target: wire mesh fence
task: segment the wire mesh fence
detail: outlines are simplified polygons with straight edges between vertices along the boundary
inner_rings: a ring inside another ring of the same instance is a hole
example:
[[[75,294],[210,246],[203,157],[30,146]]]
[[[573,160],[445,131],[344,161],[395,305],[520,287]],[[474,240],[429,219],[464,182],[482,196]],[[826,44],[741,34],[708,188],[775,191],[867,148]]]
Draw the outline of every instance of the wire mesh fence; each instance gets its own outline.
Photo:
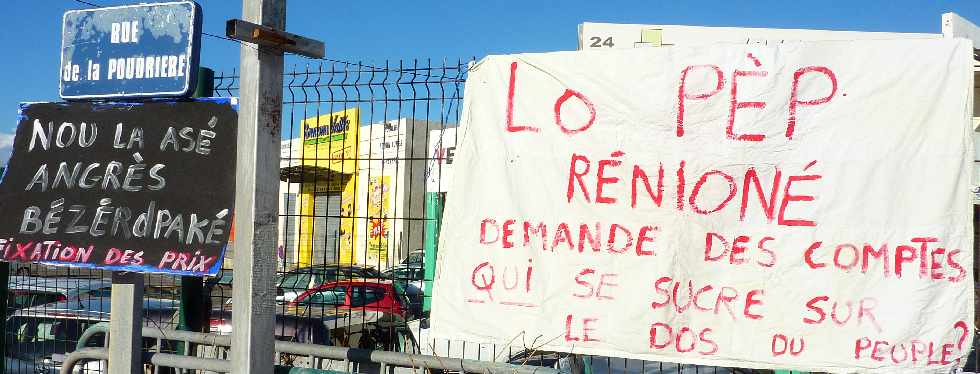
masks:
[[[327,60],[292,66],[284,75],[277,248],[256,248],[277,253],[275,338],[279,340],[554,367],[569,371],[578,366],[591,373],[730,373],[754,371],[601,357],[580,356],[541,351],[537,347],[435,339],[428,336],[432,289],[442,204],[452,189],[450,185],[459,119],[469,61],[397,61],[374,65]],[[10,271],[5,347],[7,373],[54,372],[65,353],[73,351],[82,332],[92,324],[109,320],[110,273],[104,271],[15,264]],[[156,275],[146,275],[145,324],[175,329],[183,320],[186,327],[222,334],[231,334],[232,289],[234,285],[234,252],[229,250],[219,275],[202,280]],[[238,73],[231,71],[215,74],[214,96],[238,96]],[[180,316],[182,298],[204,311],[203,327]],[[303,356],[278,355],[279,364],[311,367],[327,365]],[[227,359],[227,350],[200,348],[197,356]],[[191,295],[180,286],[203,282],[203,293]],[[185,347],[157,347],[148,339],[143,349],[176,352]],[[330,366],[331,369],[366,371],[364,367]],[[98,363],[84,367],[92,373],[104,371]]]
[[[740,370],[600,357],[580,357],[541,351],[536,346],[504,345],[430,338],[428,317],[442,203],[451,190],[449,184],[468,61],[445,62],[417,61],[369,65],[334,61],[295,67],[284,76],[283,138],[281,168],[277,295],[278,326],[284,330],[303,331],[310,322],[317,325],[329,319],[327,331],[303,337],[318,343],[531,365],[571,368],[576,358],[597,373],[655,372],[672,373],[728,373]],[[216,94],[235,96],[238,81],[235,72],[217,75]],[[212,298],[225,300],[230,290],[215,288],[222,296]],[[224,321],[219,330],[229,331],[230,322]]]

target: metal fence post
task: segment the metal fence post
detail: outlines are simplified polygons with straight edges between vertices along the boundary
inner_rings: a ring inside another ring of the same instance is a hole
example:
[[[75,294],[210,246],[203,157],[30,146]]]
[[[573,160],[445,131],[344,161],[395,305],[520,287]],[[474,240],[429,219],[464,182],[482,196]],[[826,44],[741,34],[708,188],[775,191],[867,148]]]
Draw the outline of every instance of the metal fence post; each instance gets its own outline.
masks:
[[[424,285],[423,312],[429,312],[431,308],[432,289],[436,264],[438,244],[444,201],[444,194],[439,192],[427,192],[425,198],[425,217],[424,258],[423,262],[424,266]]]
[[[142,336],[144,279],[143,274],[128,272],[113,272],[112,281],[109,342],[108,343],[109,361],[108,374],[139,374],[143,372],[142,363]]]
[[[0,264],[0,306],[2,306],[2,319],[1,321],[5,323],[0,324],[0,352],[6,353],[7,348],[5,343],[7,339],[6,323],[4,322],[7,320],[9,307],[8,293],[9,289],[9,279],[10,267],[16,265],[5,262]],[[6,373],[6,360],[0,360],[0,372]],[[3,168],[0,168],[0,173],[2,173]]]
[[[199,67],[197,76],[197,80],[195,90],[191,96],[197,98],[204,97],[212,97],[214,94],[214,70],[204,67]]]
[[[211,300],[205,289],[202,277],[182,276],[180,280],[180,297],[178,329],[197,332],[207,332],[208,322],[211,305]],[[192,97],[212,97],[214,92],[214,71],[204,67],[199,67],[197,77],[197,85]],[[188,345],[180,344],[177,351],[186,354],[191,354],[195,345]]]
[[[5,323],[0,324],[0,352],[6,353],[6,340],[7,334],[5,321],[7,321],[10,300],[8,300],[10,268],[13,267],[17,267],[15,263],[4,262],[6,263],[0,264],[0,305],[3,309],[0,312],[2,317],[1,321]],[[6,373],[6,360],[0,360],[0,372]],[[0,175],[2,175],[6,168],[4,167],[0,167]]]
[[[232,346],[231,350],[232,372],[237,374],[272,373],[274,353],[274,298],[273,279],[275,275],[278,210],[277,200],[279,181],[279,155],[281,126],[283,55],[281,51],[269,51],[262,47],[251,43],[242,43],[241,50],[240,98],[236,184],[234,259],[235,279],[233,290]],[[242,0],[243,20],[281,30],[285,27],[285,0]]]

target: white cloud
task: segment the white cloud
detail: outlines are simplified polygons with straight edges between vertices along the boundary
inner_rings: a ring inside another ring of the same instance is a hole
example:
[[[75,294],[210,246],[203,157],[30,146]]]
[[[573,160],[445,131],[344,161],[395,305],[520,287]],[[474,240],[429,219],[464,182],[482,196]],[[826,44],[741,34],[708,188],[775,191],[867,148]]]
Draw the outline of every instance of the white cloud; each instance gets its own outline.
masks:
[[[9,159],[14,141],[14,133],[8,133],[0,132],[0,164],[5,165]]]

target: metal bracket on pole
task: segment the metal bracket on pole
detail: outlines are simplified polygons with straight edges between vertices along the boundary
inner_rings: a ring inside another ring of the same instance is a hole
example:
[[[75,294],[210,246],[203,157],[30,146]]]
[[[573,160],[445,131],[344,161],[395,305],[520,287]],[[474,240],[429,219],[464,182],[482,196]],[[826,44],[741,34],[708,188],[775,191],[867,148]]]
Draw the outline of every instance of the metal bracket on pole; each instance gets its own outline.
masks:
[[[110,320],[110,330],[108,346],[109,358],[108,374],[143,374],[142,355],[143,301],[144,291],[144,281],[143,274],[127,272],[113,272],[112,281]]]
[[[318,59],[323,58],[325,54],[324,42],[304,37],[283,31],[238,19],[231,19],[226,22],[226,36],[233,39],[279,49],[287,52]]]

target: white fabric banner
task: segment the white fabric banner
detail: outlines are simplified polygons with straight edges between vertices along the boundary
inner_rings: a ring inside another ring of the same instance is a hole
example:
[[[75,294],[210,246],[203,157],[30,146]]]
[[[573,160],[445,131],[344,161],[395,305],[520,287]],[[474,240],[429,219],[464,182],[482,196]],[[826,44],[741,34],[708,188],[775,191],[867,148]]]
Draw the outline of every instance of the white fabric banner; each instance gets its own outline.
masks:
[[[965,361],[974,330],[971,177],[972,47],[960,39],[729,45],[491,56],[477,64],[468,75],[455,174],[443,221],[432,316],[434,337],[530,349],[722,366],[868,372],[928,372],[950,370]]]

